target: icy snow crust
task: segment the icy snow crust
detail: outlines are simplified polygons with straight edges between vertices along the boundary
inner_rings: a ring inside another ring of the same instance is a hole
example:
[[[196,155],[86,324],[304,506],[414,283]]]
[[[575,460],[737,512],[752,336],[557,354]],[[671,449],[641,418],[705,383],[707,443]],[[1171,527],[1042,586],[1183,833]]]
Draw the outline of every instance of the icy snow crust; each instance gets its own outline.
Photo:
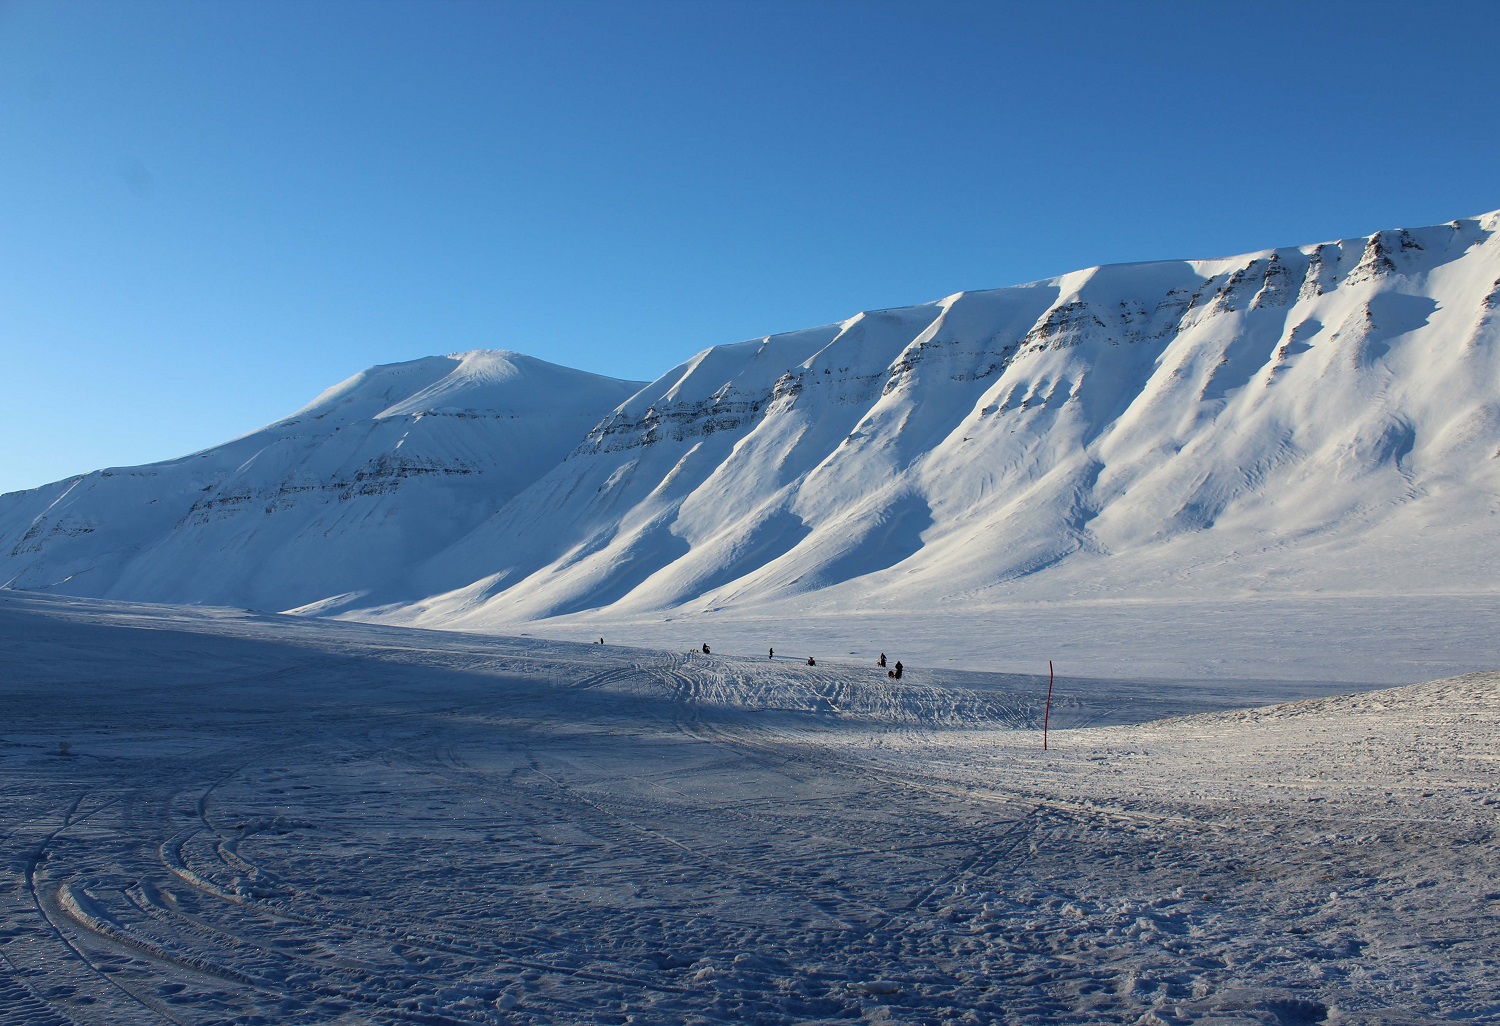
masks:
[[[1109,266],[707,350],[645,387],[565,370],[509,353],[480,352],[371,369],[284,422],[177,462],[98,473],[0,499],[0,585],[118,599],[234,605],[469,630],[533,629],[561,637],[686,630],[750,637],[765,624],[828,624],[830,638],[905,630],[922,661],[1017,668],[1066,651],[1075,672],[1323,678],[1407,682],[1500,663],[1493,630],[1500,559],[1500,213],[1438,226],[1229,258]],[[1162,661],[1144,642],[1151,634],[1189,635],[1209,608],[1217,631]],[[1039,632],[1016,659],[1015,625],[1040,621]],[[1325,640],[1314,624],[1345,625]]]
[[[1038,729],[1045,678],[913,669],[898,686],[866,660],[732,657],[0,592],[6,675],[0,694],[0,824],[7,886],[0,893],[0,1021],[18,1026],[151,1023],[1039,1023],[1417,1023],[1500,1018],[1500,896],[1495,873],[1500,675],[1489,673],[1333,698],[1325,686],[1242,683],[1238,687],[1060,678],[1046,753]]]

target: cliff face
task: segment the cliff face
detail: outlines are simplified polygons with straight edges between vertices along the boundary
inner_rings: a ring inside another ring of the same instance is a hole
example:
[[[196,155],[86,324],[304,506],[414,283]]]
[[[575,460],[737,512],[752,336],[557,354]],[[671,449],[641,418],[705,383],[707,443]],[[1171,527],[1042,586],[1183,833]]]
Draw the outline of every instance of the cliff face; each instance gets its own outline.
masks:
[[[1005,599],[1245,593],[1495,589],[1488,567],[1500,565],[1500,327],[1500,214],[1438,226],[1230,258],[1099,267],[1013,288],[959,294],[928,305],[860,314],[842,323],[707,350],[644,388],[616,383],[572,407],[537,383],[527,410],[461,399],[475,383],[426,360],[402,366],[413,387],[355,408],[390,368],[368,372],[284,423],[195,457],[0,498],[0,581],[109,596],[373,612],[416,622],[484,626],[592,610],[634,615],[683,608],[777,609],[932,608]],[[180,568],[187,554],[216,570]],[[223,554],[253,552],[253,567]]]

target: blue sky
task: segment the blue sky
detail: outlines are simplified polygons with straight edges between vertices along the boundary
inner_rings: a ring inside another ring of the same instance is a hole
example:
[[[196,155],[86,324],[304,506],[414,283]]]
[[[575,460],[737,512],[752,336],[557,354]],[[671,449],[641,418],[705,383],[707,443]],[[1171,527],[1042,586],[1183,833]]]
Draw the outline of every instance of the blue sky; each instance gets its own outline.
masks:
[[[244,2],[0,2],[0,372],[7,420],[0,492],[97,468],[162,460],[222,441],[289,413],[326,387],[369,365],[479,347],[507,348],[613,376],[651,379],[704,347],[1108,262],[1221,255],[1448,220],[1500,207],[1500,137],[1493,129],[1500,3],[1201,3],[559,2],[248,0]]]

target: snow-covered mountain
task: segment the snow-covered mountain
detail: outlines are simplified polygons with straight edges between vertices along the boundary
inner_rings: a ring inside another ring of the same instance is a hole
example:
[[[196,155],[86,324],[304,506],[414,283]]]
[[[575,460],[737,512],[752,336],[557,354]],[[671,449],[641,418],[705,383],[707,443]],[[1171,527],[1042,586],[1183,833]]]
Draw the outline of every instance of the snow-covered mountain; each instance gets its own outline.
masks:
[[[106,597],[243,604],[483,627],[578,613],[638,617],[709,608],[791,615],[807,610],[971,608],[1005,600],[1330,592],[1495,592],[1500,551],[1500,212],[1444,225],[1236,257],[1098,267],[1027,285],[958,295],[920,306],[864,313],[838,324],[709,349],[644,388],[553,368],[509,354],[478,354],[370,370],[267,430],[174,463],[98,474],[0,498],[0,583]]]
[[[334,597],[388,601],[410,592],[404,580],[410,568],[459,539],[556,465],[597,420],[640,387],[503,351],[479,351],[372,368],[334,386],[288,418],[235,440],[176,460],[139,467],[103,470],[36,489],[0,496],[0,581],[5,587],[148,601],[223,604],[279,609]]]

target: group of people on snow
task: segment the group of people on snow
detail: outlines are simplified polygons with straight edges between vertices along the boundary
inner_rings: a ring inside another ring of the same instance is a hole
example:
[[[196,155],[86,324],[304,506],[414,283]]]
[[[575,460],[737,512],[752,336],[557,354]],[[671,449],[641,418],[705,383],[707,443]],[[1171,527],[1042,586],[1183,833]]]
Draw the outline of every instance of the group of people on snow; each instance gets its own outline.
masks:
[[[775,654],[774,647],[770,647],[768,650],[768,659],[773,660],[775,659]],[[815,666],[816,664],[815,658],[809,656],[807,660],[807,665],[811,666]]]
[[[885,671],[885,675],[895,681],[901,678],[901,660],[895,660],[895,666]],[[885,652],[880,652],[880,657],[873,663],[885,670]],[[807,661],[808,666],[817,666],[817,660],[808,654]],[[708,642],[703,642],[703,655],[712,655],[712,651],[708,651]],[[775,648],[770,648],[765,658],[775,658]],[[597,643],[603,646],[604,640],[601,636]]]
[[[898,660],[891,669],[887,670],[887,677],[896,680],[902,679],[903,673],[903,664]],[[877,666],[884,669],[887,665],[887,655],[882,652],[878,657]],[[706,642],[701,644],[701,652],[705,655],[711,655],[711,648]],[[771,646],[768,650],[768,659],[775,660],[775,649]],[[807,665],[816,666],[816,659],[810,655],[807,659]],[[606,640],[601,636],[596,643],[603,646]]]
[[[904,670],[903,664],[898,660],[887,672],[887,678],[897,680],[902,679]],[[878,657],[877,666],[881,668],[887,668],[887,655],[882,652]],[[711,648],[705,641],[701,646],[701,652],[705,655],[711,655]],[[776,659],[774,647],[768,647],[768,660]],[[809,666],[817,666],[816,659],[810,655],[805,663]],[[599,643],[603,644],[602,637]]]

